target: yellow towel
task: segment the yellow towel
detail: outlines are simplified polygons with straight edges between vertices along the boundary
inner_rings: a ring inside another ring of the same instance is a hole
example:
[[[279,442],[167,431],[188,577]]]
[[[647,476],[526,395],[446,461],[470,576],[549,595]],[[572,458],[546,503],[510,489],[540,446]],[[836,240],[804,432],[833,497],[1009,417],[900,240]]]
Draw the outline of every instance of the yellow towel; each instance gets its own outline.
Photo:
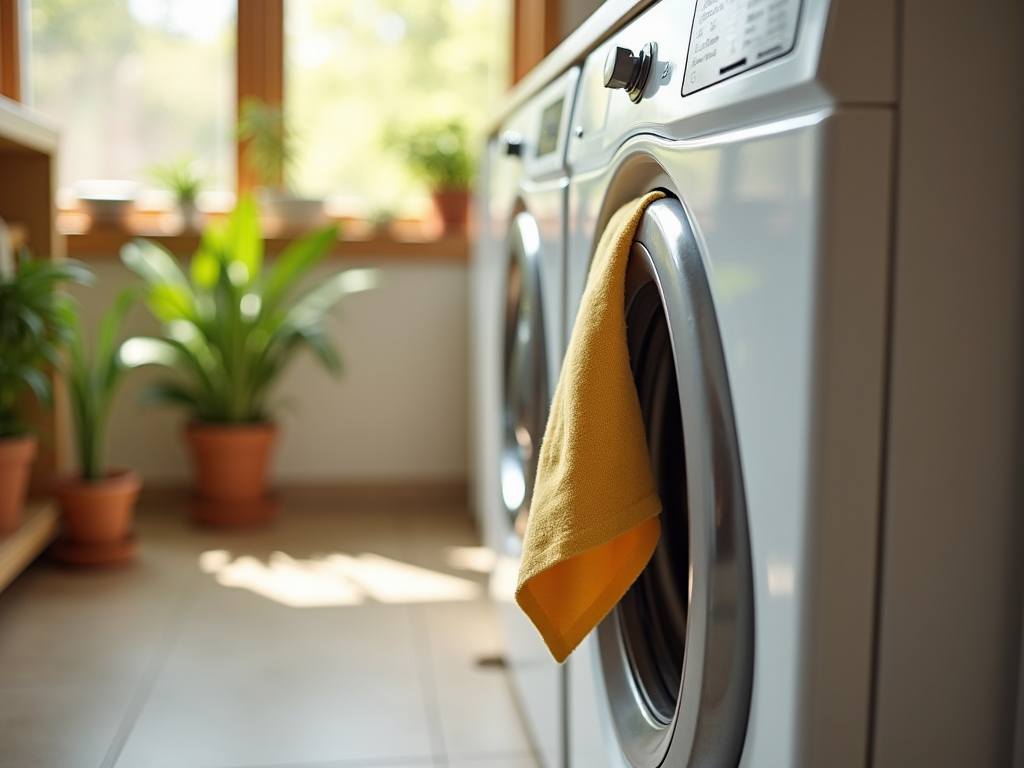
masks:
[[[624,206],[613,215],[599,243],[556,390],[540,453],[516,595],[518,604],[536,626],[556,660],[562,662],[615,605],[642,571],[655,549],[660,531],[658,516],[661,509],[650,464],[641,412],[629,364],[624,308],[626,266],[634,234],[646,205],[664,195],[654,192]]]

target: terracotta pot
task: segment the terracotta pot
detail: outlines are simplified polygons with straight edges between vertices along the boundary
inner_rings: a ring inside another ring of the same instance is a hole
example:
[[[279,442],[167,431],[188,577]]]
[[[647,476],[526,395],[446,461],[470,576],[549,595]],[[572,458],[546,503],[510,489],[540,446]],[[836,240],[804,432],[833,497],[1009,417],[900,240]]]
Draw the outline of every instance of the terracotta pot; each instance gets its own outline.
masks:
[[[446,234],[453,234],[464,233],[467,228],[469,203],[469,191],[464,189],[442,189],[433,192],[433,200],[442,220]]]
[[[61,479],[56,484],[54,490],[61,507],[65,534],[68,540],[77,543],[91,545],[127,540],[131,534],[134,507],[141,488],[141,478],[136,472],[125,468],[112,468],[102,480],[86,481],[77,476]]]
[[[198,522],[211,525],[240,526],[264,523],[277,513],[277,501],[268,494],[268,469],[271,452],[277,431],[275,425],[267,423],[231,425],[193,422],[186,426],[186,437],[191,449],[196,480],[196,493],[190,505],[192,516]]]
[[[268,466],[272,447],[277,431],[275,425],[266,423],[231,425],[193,422],[186,426],[186,437],[191,449],[196,479],[196,492],[203,500],[248,501],[260,499],[268,494]]]
[[[30,476],[31,465],[35,458],[37,450],[37,438],[30,435],[0,439],[0,535],[11,533],[20,526],[24,504]]]

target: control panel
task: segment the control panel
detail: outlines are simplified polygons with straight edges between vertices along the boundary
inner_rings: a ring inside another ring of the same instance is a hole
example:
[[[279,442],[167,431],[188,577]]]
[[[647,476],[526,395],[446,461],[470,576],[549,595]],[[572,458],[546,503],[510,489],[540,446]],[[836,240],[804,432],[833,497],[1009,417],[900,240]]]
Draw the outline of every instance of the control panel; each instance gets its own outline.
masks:
[[[801,0],[698,0],[691,35],[682,92],[685,96],[784,55],[794,47]]]

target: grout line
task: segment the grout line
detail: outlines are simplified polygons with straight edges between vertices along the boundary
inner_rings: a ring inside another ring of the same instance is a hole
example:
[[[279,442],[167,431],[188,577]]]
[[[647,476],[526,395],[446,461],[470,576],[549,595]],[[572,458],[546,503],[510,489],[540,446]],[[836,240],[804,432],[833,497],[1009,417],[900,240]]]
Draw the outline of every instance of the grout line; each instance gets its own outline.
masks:
[[[433,768],[448,768],[447,749],[440,713],[440,704],[437,685],[433,671],[429,630],[423,606],[409,605],[406,609],[408,613],[413,641],[415,658],[429,738],[435,762]],[[402,526],[398,518],[394,516],[395,529],[401,546],[400,550],[404,559],[409,562],[415,562],[415,526]]]
[[[189,581],[177,599],[171,611],[166,624],[157,642],[157,646],[123,718],[99,768],[113,768],[120,757],[130,735],[134,728],[164,666],[184,626],[189,609],[194,605],[201,583],[198,572]]]
[[[448,768],[447,749],[440,714],[440,705],[437,685],[433,671],[429,630],[423,611],[425,607],[411,604],[408,608],[413,635],[418,675],[423,693],[423,703],[425,708],[428,731],[435,762],[434,768]]]
[[[502,749],[500,750],[490,750],[463,752],[457,753],[454,757],[461,761],[467,761],[472,760],[478,763],[477,768],[486,768],[485,764],[491,761],[520,759],[532,761],[539,766],[541,764],[535,753],[529,749]]]
[[[868,718],[865,736],[867,761],[870,765],[876,758],[880,663],[882,643],[881,630],[883,615],[883,586],[885,582],[886,506],[889,487],[889,457],[892,426],[892,406],[895,346],[894,342],[899,212],[901,134],[904,64],[904,9],[901,2],[895,5],[896,23],[896,59],[895,63],[896,83],[896,102],[892,130],[893,148],[891,162],[890,192],[889,253],[886,305],[881,437],[879,449],[879,474],[875,540],[873,627],[869,665],[868,699]]]
[[[406,757],[351,758],[347,759],[294,763],[250,765],[243,766],[237,765],[224,768],[407,768],[411,766],[422,766],[422,768],[438,768],[432,756],[414,756]]]

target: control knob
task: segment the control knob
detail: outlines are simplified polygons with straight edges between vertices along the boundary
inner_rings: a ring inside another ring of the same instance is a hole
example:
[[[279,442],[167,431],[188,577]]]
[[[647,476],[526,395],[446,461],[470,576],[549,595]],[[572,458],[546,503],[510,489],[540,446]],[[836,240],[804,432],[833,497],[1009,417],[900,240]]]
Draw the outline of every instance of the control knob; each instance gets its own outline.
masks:
[[[505,154],[509,156],[521,157],[523,148],[523,140],[520,132],[509,130],[503,133],[502,138],[502,143],[504,147]]]
[[[654,55],[654,44],[648,42],[636,56],[631,50],[621,47],[616,47],[609,51],[604,68],[604,83],[606,88],[626,90],[632,102],[639,103],[643,97],[643,92],[646,85]]]

